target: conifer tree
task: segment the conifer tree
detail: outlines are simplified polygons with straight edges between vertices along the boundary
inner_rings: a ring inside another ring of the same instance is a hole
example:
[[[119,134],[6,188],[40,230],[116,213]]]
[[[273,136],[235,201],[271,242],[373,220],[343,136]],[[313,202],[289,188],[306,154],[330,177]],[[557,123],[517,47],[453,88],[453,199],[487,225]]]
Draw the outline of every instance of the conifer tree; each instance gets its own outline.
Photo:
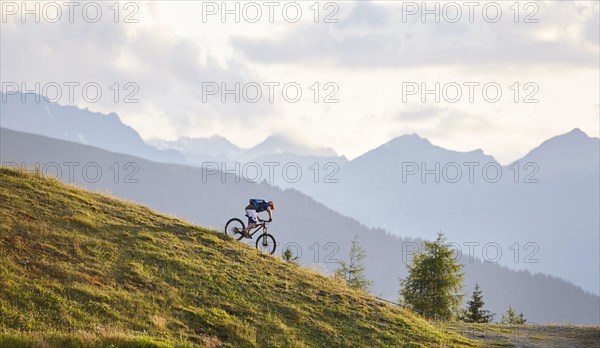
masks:
[[[408,277],[400,281],[400,301],[418,313],[424,316],[441,320],[448,320],[458,316],[458,311],[464,296],[462,292],[464,274],[462,272],[463,265],[457,263],[454,252],[442,233],[438,233],[438,237],[434,242],[428,241],[424,243],[424,251],[414,256],[412,262],[408,267]]]
[[[364,273],[365,269],[364,263],[366,258],[366,252],[359,244],[357,236],[355,236],[351,243],[352,243],[349,255],[349,262],[347,263],[342,260],[338,261],[341,267],[335,272],[335,276],[344,279],[349,287],[355,289],[367,292],[372,282],[367,279]]]
[[[288,246],[284,251],[282,255],[283,260],[294,264],[298,264],[298,256],[294,256],[292,251]]]
[[[522,325],[526,323],[526,320],[521,312],[518,316],[512,307],[513,306],[509,306],[507,313],[502,315],[501,323],[503,324],[518,325]]]
[[[476,283],[475,288],[473,292],[472,297],[467,303],[468,308],[461,319],[466,322],[471,323],[490,323],[493,319],[494,315],[487,310],[482,309],[484,305],[483,296],[478,283]]]

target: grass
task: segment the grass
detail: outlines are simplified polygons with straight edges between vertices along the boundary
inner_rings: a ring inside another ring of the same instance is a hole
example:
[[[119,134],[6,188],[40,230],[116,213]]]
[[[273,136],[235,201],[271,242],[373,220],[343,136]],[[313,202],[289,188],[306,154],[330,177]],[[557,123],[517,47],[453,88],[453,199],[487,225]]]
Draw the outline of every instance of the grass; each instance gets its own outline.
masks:
[[[261,253],[218,232],[210,231],[152,211],[146,207],[128,203],[63,184],[55,180],[8,169],[0,169],[0,347],[221,347],[424,347],[479,346],[476,342],[454,333],[433,326],[407,310],[379,302],[371,296],[351,290],[319,274]]]
[[[128,333],[115,331],[97,332],[95,333],[82,331],[71,333],[49,332],[40,333],[38,332],[5,332],[0,335],[0,346],[5,347],[18,348],[41,347],[59,347],[68,348],[83,347],[106,348],[112,347],[167,348],[173,346],[167,342],[154,339],[148,336],[132,333]],[[187,346],[191,347],[190,343],[177,346]]]

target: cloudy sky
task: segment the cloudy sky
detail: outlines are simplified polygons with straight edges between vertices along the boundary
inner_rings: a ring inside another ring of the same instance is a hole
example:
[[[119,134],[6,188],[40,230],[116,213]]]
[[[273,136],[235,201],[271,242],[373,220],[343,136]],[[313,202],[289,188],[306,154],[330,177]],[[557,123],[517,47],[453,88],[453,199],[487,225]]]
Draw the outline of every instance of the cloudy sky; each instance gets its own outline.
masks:
[[[547,138],[579,127],[591,136],[599,136],[600,90],[599,6],[597,1],[503,2],[428,2],[425,10],[420,2],[370,1],[318,2],[228,2],[226,10],[219,2],[185,1],[108,2],[76,3],[72,10],[62,4],[39,2],[39,24],[33,14],[25,15],[20,2],[2,1],[0,71],[3,91],[16,83],[32,90],[38,82],[41,90],[56,96],[56,85],[62,85],[60,102],[107,113],[115,112],[146,139],[174,140],[182,136],[203,137],[219,134],[246,148],[277,132],[307,145],[332,148],[351,159],[397,136],[414,132],[441,146],[460,151],[481,148],[504,164],[521,156]],[[83,97],[83,84],[99,85],[102,96],[94,103],[94,88]],[[238,82],[240,101],[236,103],[234,94],[222,94],[222,87],[233,90]],[[422,89],[434,90],[439,83],[439,102],[434,92],[423,96]],[[75,82],[72,101],[68,100],[70,82]]]

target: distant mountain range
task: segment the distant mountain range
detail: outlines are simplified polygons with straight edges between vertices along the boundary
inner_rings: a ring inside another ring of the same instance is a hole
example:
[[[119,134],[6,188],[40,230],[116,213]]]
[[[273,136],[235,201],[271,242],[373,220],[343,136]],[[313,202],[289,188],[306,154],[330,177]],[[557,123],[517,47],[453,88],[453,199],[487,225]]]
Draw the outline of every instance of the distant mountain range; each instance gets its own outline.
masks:
[[[198,138],[182,137],[175,141],[153,140],[148,143],[162,149],[173,149],[185,154],[194,162],[200,163],[206,159],[209,160],[217,158],[229,158],[237,156],[243,150],[225,138],[217,135],[206,138]]]
[[[71,106],[64,106],[46,101],[42,96],[31,93],[26,95],[19,93],[5,94],[0,91],[2,116],[0,120],[0,126],[4,128],[47,136],[53,138],[70,141],[93,146],[120,153],[127,154],[159,162],[185,164],[201,167],[217,167],[222,170],[235,170],[238,175],[246,177],[250,181],[266,181],[283,188],[294,188],[308,193],[323,185],[323,179],[329,176],[334,179],[340,167],[347,163],[347,158],[338,155],[330,148],[312,148],[292,141],[283,135],[276,133],[250,149],[241,149],[221,136],[202,138],[183,137],[175,141],[153,140],[146,144],[135,130],[121,122],[118,116],[113,113],[107,115]],[[278,170],[280,175],[269,175],[269,170]],[[280,174],[285,170],[285,176]]]
[[[344,156],[338,156],[332,148],[312,148],[294,142],[279,133],[270,136],[260,143],[249,149],[241,149],[222,136],[214,136],[207,138],[194,138],[184,137],[174,141],[155,141],[149,142],[158,148],[175,150],[183,154],[186,158],[188,164],[201,167],[213,166],[217,165],[221,170],[235,170],[236,165],[240,166],[237,172],[252,181],[258,181],[265,180],[269,183],[284,188],[293,188],[306,193],[315,192],[330,181],[337,180],[336,176],[340,168],[349,162]],[[269,175],[269,171],[277,171],[277,175]]]
[[[399,287],[398,278],[406,276],[406,263],[410,262],[413,249],[422,243],[420,239],[404,238],[389,234],[382,230],[368,228],[351,218],[344,217],[296,190],[282,190],[264,183],[258,184],[239,181],[233,176],[209,175],[201,168],[159,163],[111,152],[85,145],[0,128],[0,155],[3,165],[18,166],[24,163],[28,168],[37,164],[48,175],[55,175],[60,172],[62,180],[94,191],[107,193],[126,200],[145,204],[156,210],[182,218],[198,224],[221,230],[229,218],[243,215],[243,209],[249,197],[262,197],[273,200],[278,204],[271,230],[278,240],[278,254],[288,246],[300,257],[301,263],[308,267],[330,272],[338,266],[336,261],[347,258],[351,239],[356,235],[367,253],[366,273],[368,278],[374,281],[372,293],[395,301]],[[482,262],[480,258],[471,260],[463,254],[466,292],[471,293],[475,282],[479,282],[483,291],[487,308],[496,313],[504,312],[511,305],[524,313],[530,322],[559,322],[589,324],[600,324],[600,297],[593,295],[570,283],[555,277],[523,271],[514,271],[494,263]],[[96,175],[98,167],[103,175]],[[68,165],[75,169],[71,174]]]
[[[351,161],[340,170],[338,185],[323,186],[321,192],[311,193],[318,201],[371,227],[383,228],[397,235],[432,238],[440,229],[466,252],[472,243],[476,255],[482,257],[485,252],[494,260],[498,242],[502,252],[499,262],[512,268],[549,273],[571,281],[598,295],[600,280],[600,226],[599,222],[600,178],[599,174],[600,140],[575,129],[569,133],[549,139],[521,159],[502,167],[494,159],[480,151],[466,152],[455,152],[438,147],[415,135],[400,137]],[[472,184],[469,177],[470,167],[472,171]],[[499,170],[503,176],[496,179]],[[489,243],[488,250],[482,249]]]
[[[260,143],[249,149],[243,149],[238,147],[225,138],[217,135],[206,138],[197,138],[183,137],[175,141],[168,141],[156,140],[149,142],[159,148],[166,149],[174,149],[186,155],[193,156],[198,156],[202,159],[223,159],[236,160],[246,162],[255,161],[264,157],[277,155],[292,154],[300,156],[331,157],[339,157],[332,148],[312,148],[294,142],[283,135],[279,134],[275,134],[270,136]]]
[[[98,147],[112,151],[128,154],[165,163],[186,163],[186,158],[180,153],[170,149],[160,150],[145,143],[134,129],[122,123],[118,116],[114,112],[108,115],[80,109],[74,106],[62,106],[58,104],[49,102],[42,96],[34,94],[5,94],[0,91],[0,108],[1,112],[0,127],[27,132]]]

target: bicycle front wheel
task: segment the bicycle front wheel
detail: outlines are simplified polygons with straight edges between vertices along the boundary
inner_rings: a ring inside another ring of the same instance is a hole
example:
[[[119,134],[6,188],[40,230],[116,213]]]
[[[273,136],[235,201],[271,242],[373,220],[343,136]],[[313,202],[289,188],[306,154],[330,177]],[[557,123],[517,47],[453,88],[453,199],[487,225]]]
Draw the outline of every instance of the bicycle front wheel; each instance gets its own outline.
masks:
[[[271,235],[267,233],[265,234],[261,234],[257,239],[256,244],[256,248],[262,252],[271,254],[275,254],[274,253],[276,249],[276,243],[275,238]]]

